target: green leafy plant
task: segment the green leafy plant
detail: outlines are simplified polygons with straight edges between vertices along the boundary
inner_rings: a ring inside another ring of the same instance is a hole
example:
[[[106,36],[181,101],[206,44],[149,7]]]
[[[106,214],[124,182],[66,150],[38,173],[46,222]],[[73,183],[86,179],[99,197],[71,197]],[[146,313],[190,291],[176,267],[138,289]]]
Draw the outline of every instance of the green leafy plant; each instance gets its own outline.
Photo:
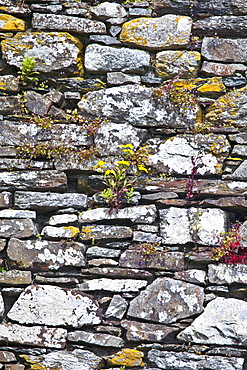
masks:
[[[67,110],[66,119],[67,121],[75,123],[85,128],[89,136],[92,136],[96,134],[100,126],[104,123],[108,122],[107,120],[100,117],[87,117],[80,114],[77,109],[73,109],[75,110]]]
[[[134,195],[134,188],[133,186],[139,175],[143,172],[149,172],[145,166],[148,154],[146,147],[142,147],[135,151],[132,144],[128,144],[126,145],[121,145],[122,151],[122,155],[123,159],[117,160],[110,164],[110,166],[104,161],[98,161],[98,165],[94,167],[103,172],[104,182],[107,187],[100,195],[106,200],[110,208],[110,213],[114,209],[119,210],[123,204],[128,202]],[[134,175],[130,177],[127,173],[131,166],[136,166],[136,171]]]
[[[18,73],[20,76],[20,82],[24,85],[31,83],[37,84],[39,80],[38,77],[34,77],[40,74],[38,73],[40,72],[34,71],[35,66],[36,68],[36,62],[34,57],[30,57],[27,55],[26,55],[22,62],[22,64],[19,72]]]

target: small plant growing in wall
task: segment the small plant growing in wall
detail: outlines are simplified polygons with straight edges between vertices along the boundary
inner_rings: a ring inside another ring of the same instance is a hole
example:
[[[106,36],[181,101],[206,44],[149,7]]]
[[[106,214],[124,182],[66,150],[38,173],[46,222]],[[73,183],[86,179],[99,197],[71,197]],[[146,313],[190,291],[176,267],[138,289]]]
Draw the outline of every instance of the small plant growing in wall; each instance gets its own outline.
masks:
[[[147,173],[148,171],[145,165],[147,159],[148,153],[146,147],[143,147],[135,151],[132,144],[125,145],[121,145],[122,151],[122,157],[112,163],[108,164],[104,161],[99,161],[96,167],[98,169],[103,173],[104,182],[107,187],[100,195],[106,200],[110,208],[110,213],[114,209],[118,210],[133,197],[134,193],[134,188],[133,186],[139,175],[143,172]],[[135,174],[132,176],[128,176],[128,172],[131,166],[133,169],[134,165],[136,168]]]
[[[33,70],[36,66],[36,62],[34,57],[30,57],[27,55],[26,55],[22,62],[22,63],[19,73],[18,71],[20,81],[22,85],[26,85],[30,83],[33,84],[37,84],[39,80],[36,76],[39,75],[39,72]]]
[[[216,261],[218,261],[229,264],[247,264],[247,248],[243,247],[241,243],[240,229],[241,225],[238,221],[226,232],[219,235],[220,246],[213,249],[214,257]]]

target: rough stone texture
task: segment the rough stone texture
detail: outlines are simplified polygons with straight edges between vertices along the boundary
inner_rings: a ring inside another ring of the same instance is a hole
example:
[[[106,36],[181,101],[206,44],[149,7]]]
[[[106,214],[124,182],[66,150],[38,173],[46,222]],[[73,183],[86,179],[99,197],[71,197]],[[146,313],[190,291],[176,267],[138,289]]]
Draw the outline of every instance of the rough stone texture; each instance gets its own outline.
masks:
[[[129,249],[123,252],[120,257],[119,263],[120,267],[137,268],[145,267],[148,268],[152,268],[162,270],[171,270],[176,271],[183,270],[185,266],[184,261],[184,254],[181,252],[174,252],[158,251],[149,255],[145,255],[140,247],[136,246]]]
[[[0,92],[4,92],[15,93],[19,91],[19,79],[14,76],[10,75],[6,75],[4,76],[0,76]]]
[[[144,356],[144,352],[133,349],[126,348],[121,350],[121,351],[116,353],[111,356],[108,356],[104,358],[107,362],[107,364],[111,365],[115,365],[131,367],[138,366],[144,366],[143,358]]]
[[[145,320],[163,323],[173,323],[180,319],[188,317],[195,314],[201,313],[203,310],[203,300],[204,296],[203,289],[195,285],[183,282],[168,278],[158,278],[136,297],[130,302],[130,306],[128,312],[128,316]]]
[[[237,16],[239,17],[231,16],[225,16],[217,17],[219,16],[214,16],[209,18],[200,20],[193,22],[193,33],[200,36],[210,36],[215,33],[219,37],[226,37],[230,35],[233,37],[241,37],[247,30],[247,16]]]
[[[176,272],[175,271],[174,278],[176,279],[183,280],[188,282],[197,284],[201,284],[205,285],[207,276],[205,271],[196,269],[189,269],[191,270],[187,270]]]
[[[20,345],[33,346],[53,348],[64,348],[66,343],[67,330],[60,328],[52,328],[37,326],[26,326],[14,324],[0,324],[0,340],[5,342],[7,337],[9,343]]]
[[[201,52],[203,57],[205,57],[207,60],[223,62],[227,62],[234,63],[232,62],[244,63],[246,62],[247,52],[246,54],[247,43],[247,39],[224,39],[208,37],[205,37],[203,40]]]
[[[227,223],[227,214],[223,211],[219,209],[213,209],[191,208],[187,209],[171,207],[171,208],[160,210],[160,215],[161,219],[160,230],[164,245],[165,244],[185,244],[189,242],[198,242],[199,244],[212,245],[216,245],[219,243],[217,235],[226,231]]]
[[[101,322],[98,310],[98,306],[92,297],[84,294],[78,290],[66,289],[48,285],[44,286],[34,285],[29,287],[22,293],[9,312],[8,317],[12,320],[17,321],[22,324],[34,324],[58,326],[63,325],[68,325],[76,328],[86,324],[98,324]]]
[[[133,233],[131,228],[123,226],[98,225],[91,225],[87,226],[83,226],[81,230],[80,237],[80,239],[84,241],[96,240],[101,240],[108,241],[115,240],[128,239],[132,237]]]
[[[67,179],[65,173],[54,170],[46,170],[42,171],[26,171],[0,172],[0,189],[7,190],[17,189],[22,190],[57,190],[64,191],[67,187]]]
[[[13,220],[6,219],[2,219],[0,223],[0,237],[12,237],[14,236],[20,238],[26,238],[31,237],[36,235],[37,231],[37,230],[32,220],[28,219],[23,219],[25,220],[19,219],[11,219]]]
[[[3,96],[5,97],[0,96],[0,114],[13,114],[20,113],[20,102],[18,97],[14,96]]]
[[[124,220],[128,220],[134,223],[138,223],[151,224],[155,221],[156,215],[156,207],[153,205],[146,205],[148,206],[143,205],[143,206],[128,207],[123,209],[117,210],[119,211],[114,210],[110,214],[108,208],[98,208],[94,210],[90,210],[80,213],[79,218],[79,223],[89,223],[98,221],[113,220],[118,220],[116,221]]]
[[[120,254],[120,250],[116,249],[105,248],[103,247],[91,246],[93,247],[89,247],[86,252],[87,257],[99,257],[114,258],[118,258]]]
[[[4,286],[15,285],[13,286],[23,285],[27,285],[31,284],[32,280],[32,275],[30,271],[10,270],[9,271],[5,271],[0,273],[0,284]]]
[[[136,46],[151,50],[177,49],[188,46],[192,23],[191,18],[184,16],[177,16],[171,14],[158,18],[138,18],[130,21],[123,24],[120,36],[120,40],[127,45],[132,46]]]
[[[92,34],[90,33],[105,34],[106,32],[106,28],[104,23],[87,19],[80,18],[70,16],[49,14],[42,14],[34,13],[32,20],[32,27],[41,30],[48,30],[46,29],[62,31],[74,32],[82,34]]]
[[[230,76],[238,72],[245,72],[247,69],[246,65],[240,64],[227,64],[219,63],[204,61],[201,68],[201,72],[206,75],[211,76]]]
[[[26,22],[13,16],[6,14],[0,14],[0,31],[24,31],[26,28]]]
[[[0,218],[11,219],[13,218],[18,219],[36,219],[36,213],[35,211],[21,210],[17,210],[9,209],[7,210],[0,210]]]
[[[0,195],[0,208],[10,208],[12,205],[12,194],[9,192],[1,192]]]
[[[55,227],[51,226],[46,226],[42,229],[41,233],[41,237],[42,236],[46,239],[68,239],[76,237],[79,233],[80,232],[79,228],[72,226]]]
[[[27,33],[19,32],[13,37],[2,41],[2,52],[8,63],[19,68],[21,67],[21,63],[26,54],[31,57],[34,57],[36,62],[36,70],[45,73],[58,70],[79,71],[82,69],[81,61],[79,54],[82,48],[81,42],[75,37],[63,32],[60,33],[56,32],[39,32]]]
[[[78,106],[82,112],[98,115],[109,118],[116,122],[123,123],[129,123],[135,126],[163,126],[165,122],[168,126],[175,127],[184,127],[193,126],[200,117],[200,108],[196,105],[187,109],[184,109],[174,106],[165,93],[161,103],[154,100],[153,95],[153,89],[143,86],[124,85],[119,87],[114,87],[94,92],[90,92],[83,97]],[[119,99],[121,100],[121,104],[119,104]]]
[[[149,66],[150,58],[149,54],[147,52],[133,49],[123,48],[116,48],[97,44],[93,44],[86,47],[84,64],[87,71],[92,72],[103,73],[116,71],[129,72],[139,73],[143,73],[148,66]]]
[[[242,264],[232,265],[222,264],[218,264],[220,265],[209,265],[208,268],[208,274],[209,282],[215,284],[231,284],[236,283],[243,284],[247,284],[247,266]]]
[[[87,196],[84,194],[79,194],[69,193],[65,194],[55,193],[30,192],[17,191],[15,195],[15,204],[17,208],[24,209],[29,208],[27,209],[44,210],[54,210],[60,208],[73,207],[77,209],[82,209],[86,207],[87,203]]]
[[[63,266],[79,266],[84,267],[86,263],[84,255],[85,248],[83,244],[79,243],[67,243],[55,242],[44,240],[27,240],[23,241],[16,238],[11,238],[8,244],[7,253],[9,259],[12,266],[16,266],[20,268],[47,269],[58,269]]]
[[[120,72],[110,72],[108,73],[107,74],[107,84],[110,85],[117,85],[130,84],[132,83],[137,84],[141,84],[141,77],[137,75],[132,75]]]
[[[193,323],[179,334],[178,338],[183,341],[204,344],[231,345],[246,345],[247,341],[246,333],[245,329],[246,325],[246,318],[247,302],[231,298],[222,298],[218,297],[211,302],[209,302],[203,313],[199,317],[195,319]]]
[[[115,347],[119,348],[124,346],[124,342],[123,339],[112,335],[100,333],[94,333],[82,331],[76,331],[68,334],[68,340],[72,342],[83,342],[89,344],[101,346],[106,347]]]
[[[0,317],[3,318],[5,310],[3,297],[1,293],[0,295]]]
[[[228,175],[224,175],[223,178],[231,179],[242,180],[246,180],[247,178],[247,172],[246,174],[247,166],[247,160],[244,160],[237,168],[233,173]]]
[[[122,149],[121,149],[120,145],[125,145],[131,143],[136,150],[144,140],[148,134],[147,130],[143,129],[139,129],[129,124],[123,124],[117,123],[108,122],[101,125],[95,136],[95,145],[99,152],[103,154],[108,153],[109,155],[122,153]]]
[[[71,352],[67,351],[53,351],[49,353],[38,356],[28,355],[20,355],[30,367],[31,370],[40,369],[44,369],[57,370],[59,365],[59,369],[64,370],[81,370],[83,366],[83,370],[96,370],[103,365],[102,357],[97,356],[93,353],[89,351],[80,349],[77,349]]]
[[[219,370],[217,369],[226,370],[242,370],[243,363],[243,359],[239,358],[230,358],[218,356],[201,356],[197,354],[191,353],[182,353],[161,351],[154,349],[148,352],[148,356],[149,360],[161,369],[172,370],[174,369],[179,370],[187,369],[185,370],[198,370],[200,369],[205,370],[209,369],[212,370]]]
[[[201,56],[199,52],[193,51],[163,51],[156,54],[156,62],[155,60],[156,74],[161,77],[168,79],[172,78],[180,74],[180,78],[192,78],[197,76],[198,68],[199,70]]]
[[[113,277],[120,277],[127,278],[125,277],[132,278],[144,278],[142,279],[153,277],[152,273],[149,272],[144,270],[128,268],[120,268],[104,267],[102,268],[96,267],[92,268],[90,268],[86,270],[87,271],[83,270],[81,271],[89,274],[102,276]],[[89,261],[92,262],[92,261],[93,260]]]
[[[114,295],[105,313],[105,318],[109,318],[112,317],[118,319],[122,319],[126,311],[128,306],[128,302],[123,298],[119,295]]]
[[[0,351],[0,361],[6,363],[10,362],[14,362],[17,361],[16,356],[12,353],[8,351]]]
[[[55,215],[50,217],[47,223],[47,225],[53,226],[65,224],[76,223],[78,220],[78,216],[75,214],[62,214],[60,215]]]
[[[161,342],[165,341],[166,337],[168,337],[178,332],[179,327],[175,326],[167,326],[163,325],[146,323],[134,321],[123,320],[120,325],[127,330],[126,336],[129,341],[136,341]]]
[[[85,281],[77,286],[79,290],[86,291],[99,291],[104,290],[102,291],[124,292],[137,292],[141,289],[147,286],[147,281],[130,279],[114,279],[103,278],[99,279],[94,279]]]
[[[117,4],[109,2],[103,2],[97,5],[98,6],[91,7],[91,11],[96,17],[100,19],[105,20],[109,18],[124,18],[127,14],[126,9],[125,11],[124,7],[119,4]]]
[[[223,161],[229,153],[230,145],[225,136],[211,134],[207,135],[198,134],[193,136],[187,135],[178,135],[158,144],[157,149],[153,148],[154,153],[148,157],[148,164],[152,166],[160,172],[164,172],[171,173],[189,175],[192,173],[193,165],[191,157],[193,157],[198,167],[197,174],[205,175],[212,174],[220,174],[222,171]]]

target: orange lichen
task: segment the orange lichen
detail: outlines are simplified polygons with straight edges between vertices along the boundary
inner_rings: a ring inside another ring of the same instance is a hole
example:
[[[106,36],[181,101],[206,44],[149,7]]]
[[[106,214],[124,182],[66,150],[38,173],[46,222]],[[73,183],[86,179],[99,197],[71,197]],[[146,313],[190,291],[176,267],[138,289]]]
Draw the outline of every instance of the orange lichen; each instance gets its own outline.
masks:
[[[143,356],[144,358],[144,353],[140,351],[132,349],[125,348],[118,352],[113,355],[106,358],[109,365],[130,366],[144,366],[145,364],[142,360]]]
[[[24,31],[26,28],[26,22],[13,16],[6,14],[0,14],[0,31]]]

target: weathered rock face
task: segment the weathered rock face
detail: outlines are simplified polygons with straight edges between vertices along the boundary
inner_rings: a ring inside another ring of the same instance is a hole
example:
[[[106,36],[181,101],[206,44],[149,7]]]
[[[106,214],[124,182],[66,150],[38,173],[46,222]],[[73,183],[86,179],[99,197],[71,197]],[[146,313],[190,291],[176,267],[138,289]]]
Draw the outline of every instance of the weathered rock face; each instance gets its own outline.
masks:
[[[112,3],[108,2],[102,2],[102,3],[97,5],[97,6],[91,8],[91,11],[97,18],[105,20],[105,19],[112,18],[122,18],[126,16],[127,14],[126,9],[125,11],[124,7],[119,4]]]
[[[204,209],[194,208],[186,209],[171,207],[171,208],[160,210],[161,223],[160,227],[161,231],[161,235],[165,244],[185,244],[189,242],[194,242],[207,245],[216,245],[219,243],[217,235],[226,231],[227,223],[227,214],[223,211],[219,209]]]
[[[115,347],[119,348],[124,346],[124,340],[120,338],[112,335],[100,333],[93,333],[80,331],[76,331],[68,334],[68,340],[72,342],[83,342],[89,344],[94,344],[99,346],[108,347]]]
[[[98,115],[109,118],[116,122],[123,123],[129,123],[135,126],[162,126],[165,124],[172,127],[184,127],[193,126],[200,116],[200,108],[196,105],[189,109],[175,108],[174,106],[164,93],[164,98],[160,104],[153,98],[153,89],[142,86],[125,85],[127,86],[114,87],[94,92],[88,92],[78,105],[82,112]],[[120,100],[122,104],[118,104]]]
[[[67,325],[74,327],[79,327],[86,324],[97,324],[101,322],[98,310],[98,305],[90,296],[86,295],[79,291],[71,290],[48,285],[44,286],[35,285],[26,288],[25,292],[21,295],[9,312],[8,317],[13,320],[23,324],[36,324],[56,326]]]
[[[83,244],[79,243],[66,243],[54,242],[43,240],[36,240],[38,241],[29,240],[23,241],[12,237],[8,245],[7,253],[12,265],[22,268],[45,269],[57,269],[63,266],[79,266],[84,267],[86,263],[84,253],[85,248]]]
[[[218,297],[208,304],[203,313],[199,317],[194,320],[193,324],[181,332],[178,336],[179,340],[203,344],[234,345],[245,345],[247,339],[245,331],[246,320],[245,317],[247,306],[246,302],[232,298],[227,299]]]
[[[132,237],[133,233],[131,228],[123,226],[97,225],[90,225],[88,226],[83,226],[81,230],[80,237],[81,240],[88,241],[95,240],[93,241],[101,240],[108,241],[117,240],[128,239]]]
[[[21,63],[27,53],[30,57],[34,57],[36,62],[36,70],[43,72],[49,72],[59,70],[67,70],[73,72],[82,70],[81,60],[79,54],[82,48],[81,42],[76,38],[67,33],[47,32],[49,33],[41,32],[25,33],[19,32],[12,38],[2,41],[2,51],[4,56],[9,64],[14,65],[20,68],[21,67]]]
[[[127,45],[143,47],[143,48],[152,50],[177,49],[188,46],[189,40],[189,34],[190,36],[192,22],[190,18],[183,16],[181,17],[173,15],[166,15],[159,18],[138,18],[128,22],[123,25],[121,34],[120,35],[120,40]]]
[[[157,366],[161,369],[169,369],[171,370],[176,368],[178,370],[186,369],[190,370],[199,369],[208,369],[215,370],[219,369],[226,370],[241,370],[243,365],[243,359],[237,358],[228,359],[225,357],[216,356],[218,357],[216,358],[208,356],[200,356],[196,354],[192,353],[181,353],[161,351],[154,349],[148,352],[148,356],[149,360],[153,362]]]
[[[207,174],[216,174],[221,173],[224,160],[228,154],[230,149],[230,145],[225,136],[215,135],[211,134],[207,135],[202,135],[191,136],[187,135],[183,136],[178,135],[158,144],[156,152],[148,157],[148,164],[156,168],[160,172],[164,172],[180,174],[186,174],[188,175],[192,173],[193,168],[192,157],[198,167],[197,173],[202,175]]]
[[[85,53],[85,60],[84,62],[86,70],[90,72],[105,73],[111,71],[118,71],[139,73],[143,73],[145,70],[145,68],[149,66],[150,58],[149,54],[143,51],[125,48],[115,48],[107,46],[103,46],[98,44],[92,44],[87,47]]]
[[[130,306],[128,312],[128,316],[145,320],[163,323],[173,323],[180,319],[187,317],[191,315],[201,313],[203,310],[203,289],[195,285],[186,283],[168,278],[158,278],[135,298],[130,302]]]
[[[244,63],[246,59],[246,46],[247,44],[245,39],[240,40],[228,39],[219,39],[215,38],[205,37],[203,41],[201,53],[208,60],[214,61],[229,62],[237,62]]]
[[[65,347],[66,342],[67,330],[60,328],[51,328],[39,326],[25,326],[14,324],[0,324],[0,337],[1,341],[5,341],[7,337],[9,342],[19,345],[34,346],[43,347],[58,348],[60,349]]]
[[[141,289],[147,286],[147,281],[130,279],[112,279],[103,278],[99,279],[95,279],[86,281],[81,284],[78,285],[78,289],[82,290],[83,291],[99,291],[104,290],[102,291],[124,292],[137,292]]]

